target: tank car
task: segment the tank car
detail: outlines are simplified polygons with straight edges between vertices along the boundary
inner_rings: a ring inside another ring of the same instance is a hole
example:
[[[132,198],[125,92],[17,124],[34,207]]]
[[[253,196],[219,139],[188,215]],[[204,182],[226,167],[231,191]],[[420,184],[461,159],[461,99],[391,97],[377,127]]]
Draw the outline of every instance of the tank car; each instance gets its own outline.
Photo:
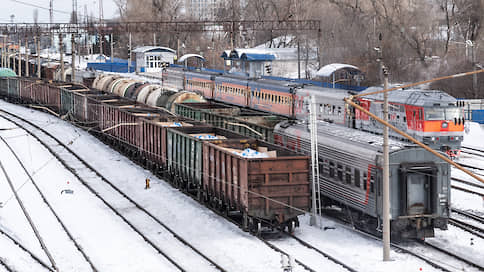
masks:
[[[337,205],[348,212],[351,221],[359,228],[374,233],[381,232],[382,206],[382,148],[381,137],[372,134],[318,121],[318,154],[319,162],[321,198],[323,205]],[[446,230],[450,211],[450,165],[424,149],[416,146],[405,146],[404,143],[391,140],[390,145],[390,209],[391,231],[393,240],[433,237],[435,228]],[[275,141],[280,144],[290,149],[308,154],[310,153],[310,134],[305,123],[284,122],[277,125],[275,129]]]

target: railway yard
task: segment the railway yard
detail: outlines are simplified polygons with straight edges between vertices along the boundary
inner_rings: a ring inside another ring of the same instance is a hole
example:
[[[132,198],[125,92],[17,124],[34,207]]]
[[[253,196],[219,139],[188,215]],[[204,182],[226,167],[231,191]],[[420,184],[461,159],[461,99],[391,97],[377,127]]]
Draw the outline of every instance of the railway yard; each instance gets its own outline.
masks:
[[[0,272],[102,272],[330,272],[484,272],[484,85],[483,42],[484,0],[448,1],[246,0],[71,0],[6,0],[0,12]]]
[[[236,218],[228,216],[215,205],[201,205],[196,196],[183,189],[183,179],[178,183],[168,182],[159,177],[156,170],[151,172],[143,168],[143,163],[128,159],[129,150],[118,145],[108,146],[113,141],[101,137],[102,141],[89,132],[89,128],[73,124],[45,112],[0,101],[0,128],[2,163],[25,208],[30,211],[31,219],[43,241],[44,249],[39,243],[14,197],[5,177],[0,180],[0,240],[0,271],[46,271],[56,269],[60,271],[282,271],[281,259],[291,256],[293,271],[483,271],[484,265],[481,252],[484,248],[484,210],[483,185],[456,169],[452,169],[451,196],[452,211],[447,230],[435,230],[435,238],[426,238],[425,242],[407,241],[392,245],[392,262],[381,263],[381,242],[378,238],[354,228],[352,222],[332,216],[333,210],[326,211],[321,219],[321,227],[310,226],[308,213],[299,216],[299,227],[292,233],[256,235],[243,231],[244,227]],[[484,130],[479,124],[470,123],[470,132],[465,135],[458,163],[480,175],[484,174],[484,152],[481,141]],[[149,189],[145,189],[147,177],[150,181]]]

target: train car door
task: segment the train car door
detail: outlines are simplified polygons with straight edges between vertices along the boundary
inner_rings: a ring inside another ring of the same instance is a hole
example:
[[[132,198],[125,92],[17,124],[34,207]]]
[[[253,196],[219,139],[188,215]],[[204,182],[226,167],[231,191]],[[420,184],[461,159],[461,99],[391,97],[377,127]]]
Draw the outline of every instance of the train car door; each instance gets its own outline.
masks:
[[[433,203],[432,196],[435,189],[436,169],[428,165],[405,165],[404,163],[400,169],[401,173],[401,189],[400,187],[402,203],[400,203],[401,207],[400,209],[402,214],[407,216],[428,214],[433,212]]]

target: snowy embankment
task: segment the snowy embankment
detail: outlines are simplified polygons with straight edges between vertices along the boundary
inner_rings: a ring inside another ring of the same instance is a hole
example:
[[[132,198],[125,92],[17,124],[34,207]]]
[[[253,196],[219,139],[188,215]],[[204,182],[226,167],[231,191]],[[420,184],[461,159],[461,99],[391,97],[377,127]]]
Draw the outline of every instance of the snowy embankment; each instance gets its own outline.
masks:
[[[453,207],[465,210],[471,210],[484,216],[484,199],[477,195],[457,190],[452,190],[451,197],[451,202]],[[464,135],[463,146],[472,147],[479,149],[484,150],[484,126],[477,123],[469,122],[466,125],[466,131]],[[476,161],[476,157],[465,154],[461,154],[458,162],[466,163],[470,165],[474,165],[484,167],[484,160]],[[452,177],[458,178],[479,184],[484,185],[478,181],[461,171],[453,167],[452,170]],[[479,189],[457,183],[457,185],[474,190],[479,191]],[[477,173],[478,171],[473,171]]]
[[[65,143],[71,142],[70,147],[122,190],[199,249],[229,271],[281,271],[280,255],[255,238],[199,204],[105,145],[87,133],[67,123],[49,115],[0,101],[1,107],[25,117],[48,130]],[[138,237],[122,222],[95,199],[43,148],[32,138],[16,129],[10,132],[2,131],[0,135],[14,137],[8,139],[31,172],[37,172],[34,176],[66,222],[77,232],[75,238],[87,245],[85,249],[102,271],[168,271],[172,266]],[[297,236],[361,271],[436,271],[426,263],[409,255],[392,252],[393,261],[386,264],[381,261],[381,244],[344,228],[324,218],[323,226],[332,228],[325,230],[307,225],[308,215],[301,219],[302,226],[296,232]],[[42,234],[49,238],[48,245],[63,265],[64,271],[88,271],[89,267],[49,213],[30,184],[18,168],[4,146],[1,146],[0,160],[10,163],[18,188],[23,184],[22,189],[17,189],[32,212],[39,212],[34,219],[39,225]],[[0,210],[0,227],[8,231],[47,262],[46,258],[14,199],[7,201],[12,195],[3,177],[0,177],[0,202],[7,202]],[[20,270],[35,271],[38,265],[9,243],[0,242],[0,252],[10,252],[0,256]],[[318,263],[321,267],[311,267],[319,271],[342,271],[341,267],[319,256],[318,260],[304,260],[305,263]],[[294,257],[299,259],[308,258],[304,252],[293,252]],[[151,189],[144,190],[145,178],[151,178]],[[66,188],[74,189],[72,196],[59,193]],[[0,128],[14,126],[2,120]],[[296,243],[288,239],[277,242],[285,244]],[[294,271],[303,271],[298,265]],[[192,271],[201,271],[197,266]]]

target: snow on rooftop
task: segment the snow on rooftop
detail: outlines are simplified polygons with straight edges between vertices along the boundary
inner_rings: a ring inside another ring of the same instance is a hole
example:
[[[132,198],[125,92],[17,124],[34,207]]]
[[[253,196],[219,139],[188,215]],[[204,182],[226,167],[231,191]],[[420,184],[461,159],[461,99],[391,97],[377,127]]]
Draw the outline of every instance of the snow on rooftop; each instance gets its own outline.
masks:
[[[327,77],[328,77],[336,71],[342,69],[352,69],[360,71],[360,70],[358,67],[348,64],[334,63],[323,66],[320,70],[319,69],[316,73],[316,76]]]

